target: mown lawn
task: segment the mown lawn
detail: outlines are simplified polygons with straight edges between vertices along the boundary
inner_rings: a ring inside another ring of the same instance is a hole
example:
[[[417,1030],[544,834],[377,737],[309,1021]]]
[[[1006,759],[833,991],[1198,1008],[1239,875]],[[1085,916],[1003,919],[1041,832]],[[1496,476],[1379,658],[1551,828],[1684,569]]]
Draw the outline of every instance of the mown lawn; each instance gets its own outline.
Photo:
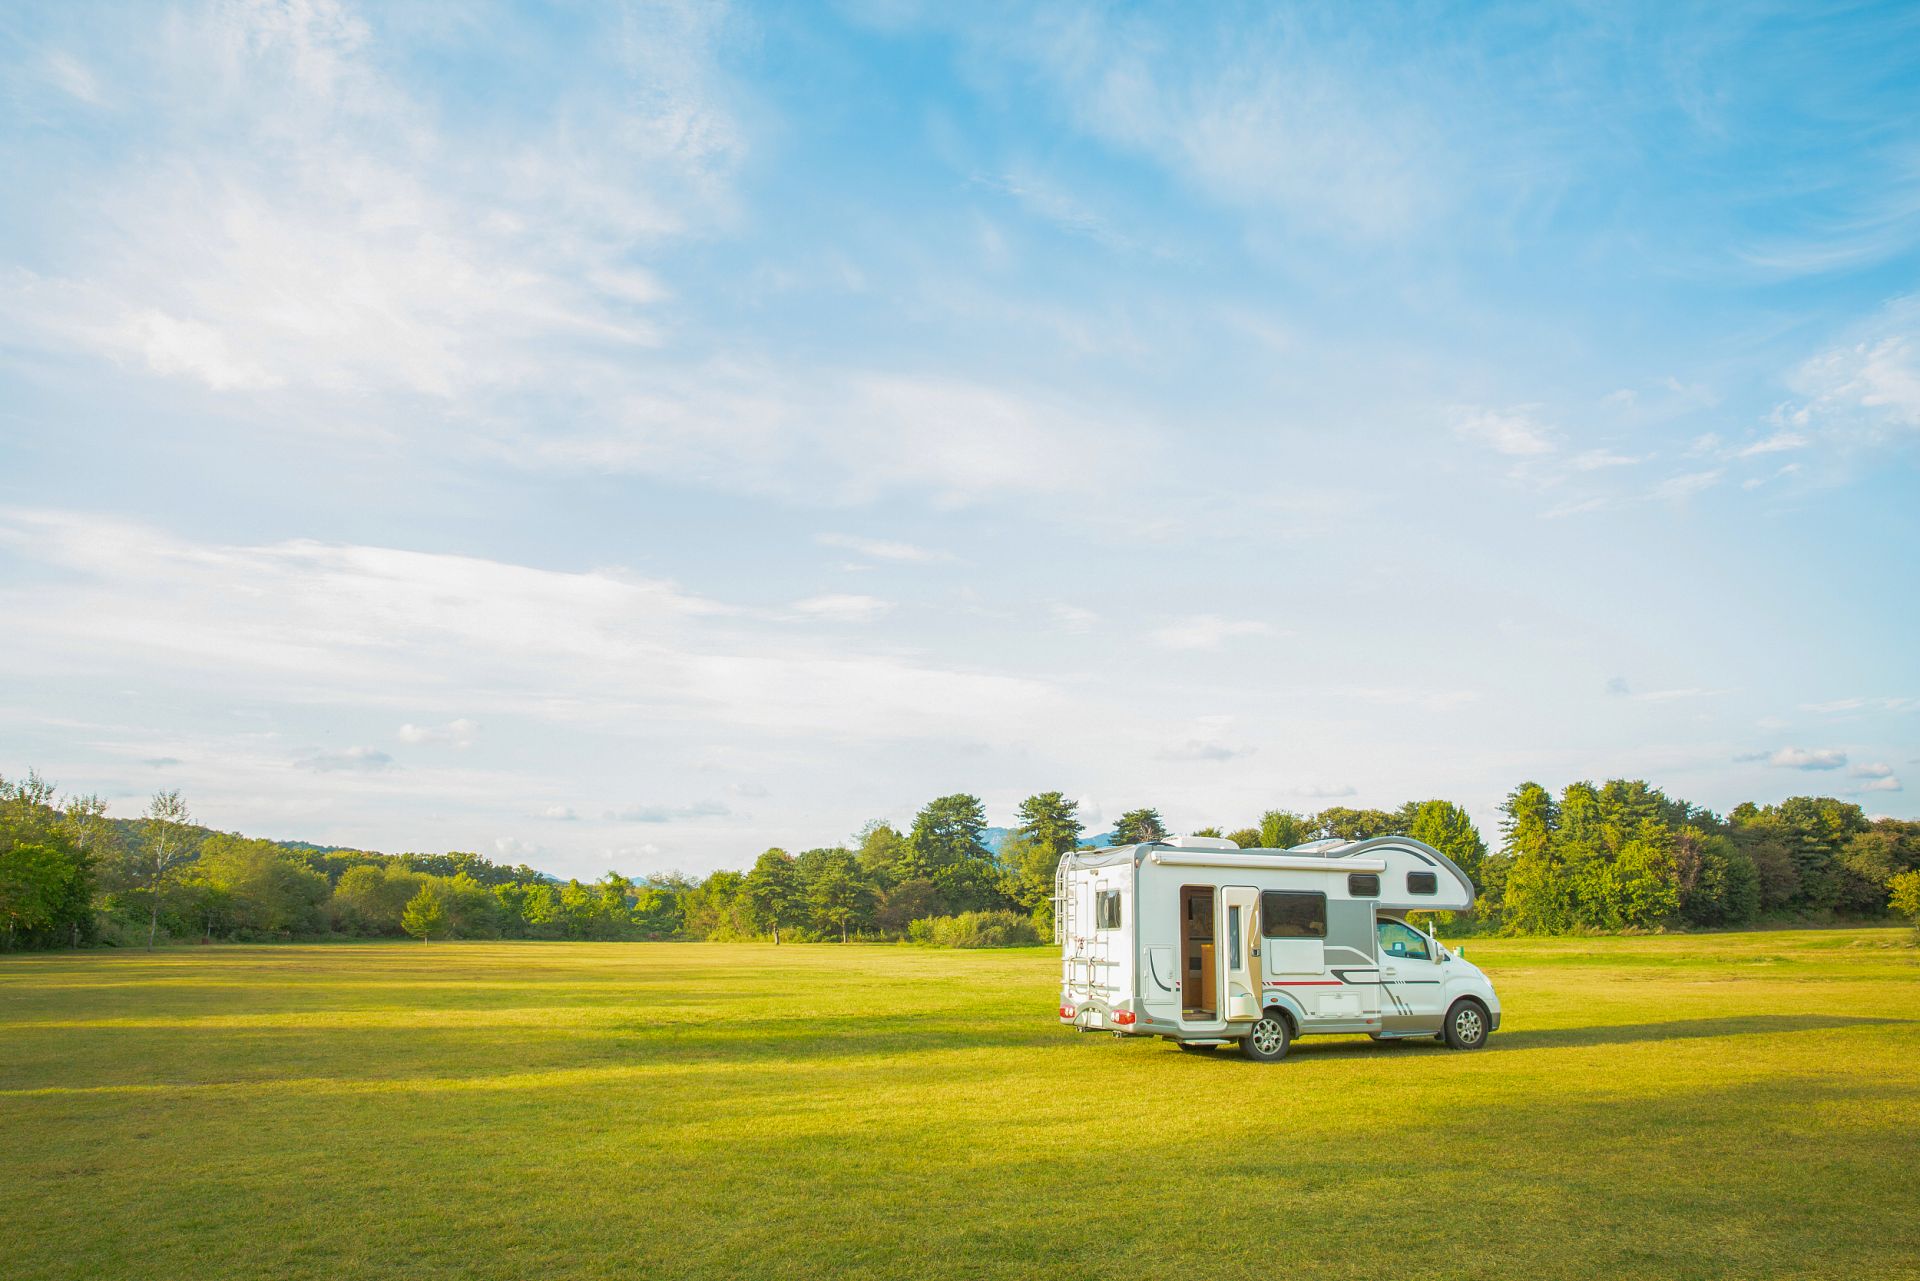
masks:
[[[8,1278],[675,1277],[1828,1277],[1920,1277],[1920,956],[1903,930],[1468,944],[1501,990],[1507,1021],[1486,1052],[1307,1039],[1275,1067],[1058,1028],[1051,951],[972,953],[861,946],[473,944],[287,946],[0,957],[0,1274]]]

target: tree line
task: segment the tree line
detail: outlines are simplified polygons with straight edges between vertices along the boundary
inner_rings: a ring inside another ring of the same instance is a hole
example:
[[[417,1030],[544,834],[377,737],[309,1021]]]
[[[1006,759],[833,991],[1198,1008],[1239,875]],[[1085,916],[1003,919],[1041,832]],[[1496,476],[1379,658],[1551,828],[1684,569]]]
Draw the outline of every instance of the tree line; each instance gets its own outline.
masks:
[[[905,831],[876,820],[842,845],[801,850],[767,849],[746,870],[559,881],[524,865],[508,867],[468,852],[392,855],[249,838],[196,825],[178,792],[157,792],[138,819],[110,819],[99,796],[56,797],[54,788],[31,773],[24,782],[0,781],[0,946],[10,949],[104,944],[152,946],[163,940],[251,940],[336,937],[631,939],[909,940],[953,947],[1037,943],[1050,932],[1055,868],[1062,853],[1089,843],[1077,803],[1055,790],[1022,801],[1016,827],[994,848],[981,800],[961,793],[930,800]],[[1513,790],[1502,805],[1501,846],[1491,852],[1464,808],[1442,799],[1408,803],[1394,810],[1330,807],[1312,815],[1272,809],[1243,829],[1199,828],[1248,848],[1284,848],[1317,839],[1409,834],[1443,851],[1475,881],[1475,909],[1441,921],[1448,931],[1527,934],[1727,927],[1766,922],[1883,917],[1891,910],[1920,920],[1920,822],[1867,818],[1859,806],[1832,798],[1796,797],[1770,806],[1742,805],[1722,817],[1635,780],[1569,784],[1557,797],[1531,781]],[[1098,840],[1115,846],[1167,835],[1158,810],[1129,809]]]

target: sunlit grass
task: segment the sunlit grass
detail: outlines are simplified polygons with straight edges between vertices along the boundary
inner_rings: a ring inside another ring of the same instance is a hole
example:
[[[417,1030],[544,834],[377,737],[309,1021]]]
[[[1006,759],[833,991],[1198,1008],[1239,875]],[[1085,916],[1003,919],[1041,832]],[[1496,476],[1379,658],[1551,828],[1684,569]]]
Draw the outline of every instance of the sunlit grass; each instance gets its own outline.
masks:
[[[0,1274],[10,1278],[218,1277],[1129,1276],[1920,1276],[1920,1231],[1910,1207],[1920,1160],[1920,959],[1901,930],[1470,943],[1500,989],[1508,1021],[1485,1053],[1308,1039],[1276,1067],[1060,1030],[1053,1019],[1055,962],[1048,950],[967,954],[892,947],[545,944],[294,946],[0,958]]]

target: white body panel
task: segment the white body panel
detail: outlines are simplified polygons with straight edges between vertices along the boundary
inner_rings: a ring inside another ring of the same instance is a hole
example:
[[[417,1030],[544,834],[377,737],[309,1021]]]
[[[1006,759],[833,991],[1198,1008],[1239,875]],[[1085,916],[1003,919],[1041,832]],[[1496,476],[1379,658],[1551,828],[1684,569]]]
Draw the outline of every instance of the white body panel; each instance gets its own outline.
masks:
[[[1460,910],[1472,905],[1473,885],[1451,862],[1420,842],[1393,837],[1354,843],[1320,842],[1293,850],[1239,850],[1227,842],[1206,838],[1174,838],[1154,845],[1074,852],[1061,859],[1056,896],[1056,931],[1062,947],[1061,1021],[1084,1027],[1205,1042],[1239,1039],[1263,1012],[1282,1011],[1296,1034],[1364,1032],[1378,1036],[1436,1035],[1448,1009],[1463,996],[1482,1003],[1497,1027],[1500,1008],[1489,981],[1476,967],[1398,919],[1407,910]]]

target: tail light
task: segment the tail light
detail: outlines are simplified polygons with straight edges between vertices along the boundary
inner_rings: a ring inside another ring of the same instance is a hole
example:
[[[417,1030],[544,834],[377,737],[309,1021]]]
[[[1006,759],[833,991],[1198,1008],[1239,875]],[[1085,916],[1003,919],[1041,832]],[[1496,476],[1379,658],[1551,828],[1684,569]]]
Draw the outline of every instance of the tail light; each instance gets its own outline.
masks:
[[[1064,1019],[1074,1017],[1076,1012],[1075,1007],[1063,1004],[1059,1008],[1059,1016]]]
[[[1137,1020],[1137,1016],[1133,1011],[1120,1010],[1113,1013],[1113,1022],[1117,1025],[1133,1025]]]

